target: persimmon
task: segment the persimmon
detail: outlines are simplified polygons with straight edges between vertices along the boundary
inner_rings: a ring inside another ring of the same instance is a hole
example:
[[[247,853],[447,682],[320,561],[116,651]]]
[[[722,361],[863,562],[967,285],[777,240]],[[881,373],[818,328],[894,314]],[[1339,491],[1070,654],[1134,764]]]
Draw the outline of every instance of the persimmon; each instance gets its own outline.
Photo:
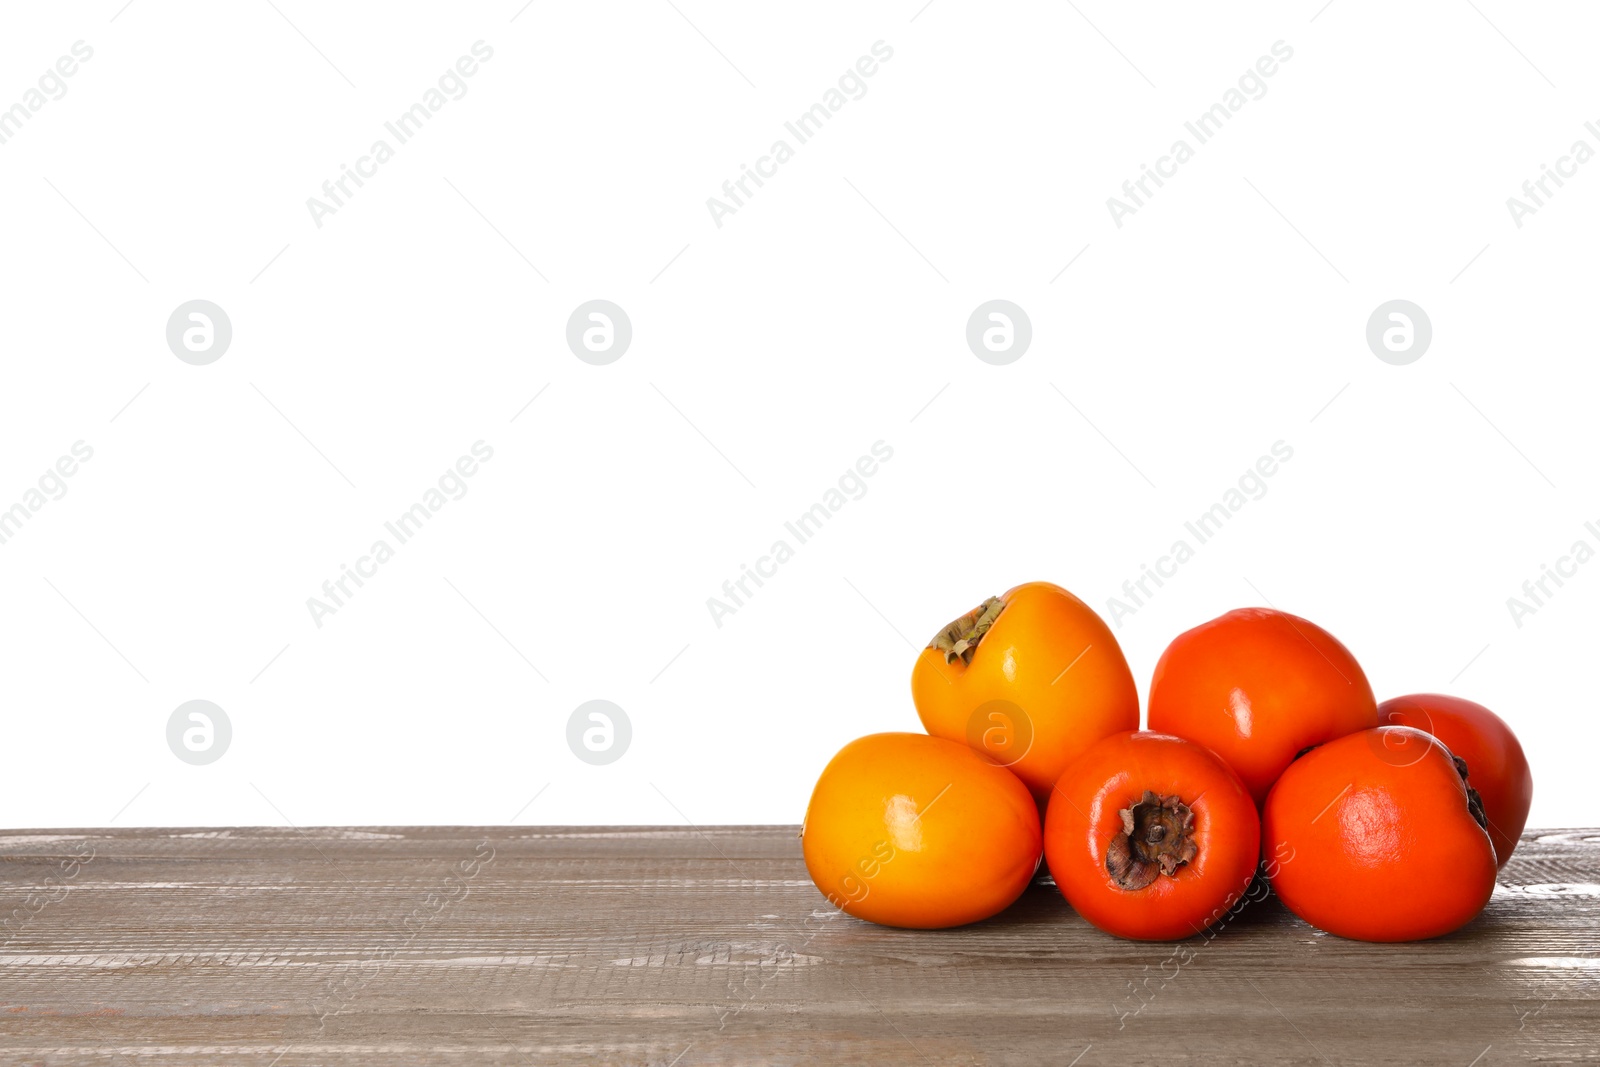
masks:
[[[1380,724],[1409,726],[1420,729],[1441,741],[1452,754],[1466,762],[1469,784],[1478,792],[1499,866],[1503,868],[1513,852],[1525,824],[1532,800],[1533,785],[1531,772],[1520,744],[1508,725],[1485,706],[1464,699],[1438,694],[1415,694],[1389,699],[1377,707]]]
[[[1219,758],[1201,746],[1176,737],[1149,732],[1127,732],[1101,740],[1071,764],[1058,780],[1047,809],[1044,838],[1047,865],[1063,896],[1088,922],[1110,933],[1135,940],[1172,940],[1197,935],[1222,918],[1250,886],[1260,853],[1260,825],[1256,805],[1238,775]]]
[[[982,920],[1006,908],[1025,890],[1037,868],[1041,852],[1041,830],[1034,800],[1020,780],[992,760],[962,744],[921,734],[879,733],[856,739],[838,752],[825,768],[812,794],[801,831],[804,859],[812,880],[833,905],[854,916],[885,925],[914,928],[943,928]]]
[[[939,631],[918,656],[911,677],[912,696],[927,733],[971,745],[1013,771],[1043,804],[1064,768],[1103,736],[1139,728],[1139,699],[1132,674],[1113,633],[1093,609],[1066,590],[1047,582],[1030,582],[993,597]]]
[[[1496,881],[1496,858],[1476,792],[1470,787],[1462,764],[1441,742],[1409,726],[1384,726],[1342,737],[1312,749],[1290,765],[1271,790],[1264,809],[1262,836],[1266,849],[1288,849],[1294,859],[1279,866],[1269,879],[1276,893],[1293,913],[1322,930],[1350,939],[1385,942],[1426,939],[1448,934],[1474,919],[1489,900]]]
[[[1149,728],[1195,741],[1221,756],[1239,775],[1260,806],[1276,779],[1304,748],[1377,726],[1376,704],[1370,684],[1352,653],[1326,630],[1302,618],[1270,608],[1240,608],[1178,635],[1162,654],[1154,671],[1149,694]]]

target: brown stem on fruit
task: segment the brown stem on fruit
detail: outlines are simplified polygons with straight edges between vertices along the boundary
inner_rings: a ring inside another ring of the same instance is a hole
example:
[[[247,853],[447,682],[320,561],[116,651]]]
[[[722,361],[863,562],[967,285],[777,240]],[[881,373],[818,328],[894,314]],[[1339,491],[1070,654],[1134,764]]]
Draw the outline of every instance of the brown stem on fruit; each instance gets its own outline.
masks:
[[[984,636],[999,616],[1005,605],[998,597],[989,597],[977,608],[954,621],[942,629],[928,644],[928,648],[941,651],[947,664],[959,657],[966,663],[970,663],[973,653]]]
[[[1483,808],[1480,795],[1468,782],[1469,771],[1466,761],[1460,757],[1451,755],[1457,770],[1466,789],[1469,812],[1484,831],[1488,830],[1486,814]]]
[[[1179,866],[1195,859],[1199,848],[1193,839],[1194,815],[1177,795],[1160,797],[1147,789],[1139,802],[1121,810],[1122,832],[1113,837],[1107,851],[1105,865],[1115,884],[1126,890],[1138,890],[1147,887],[1162,875],[1173,876]]]

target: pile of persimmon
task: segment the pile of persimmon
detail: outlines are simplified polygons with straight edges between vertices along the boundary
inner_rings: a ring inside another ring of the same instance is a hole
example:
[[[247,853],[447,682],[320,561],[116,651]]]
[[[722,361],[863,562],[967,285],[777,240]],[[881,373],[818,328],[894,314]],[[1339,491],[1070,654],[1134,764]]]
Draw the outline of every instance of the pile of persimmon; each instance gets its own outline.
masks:
[[[1372,942],[1438,937],[1467,924],[1483,909],[1523,829],[1533,795],[1529,767],[1511,728],[1485,707],[1456,697],[1421,693],[1377,703],[1361,665],[1339,640],[1306,619],[1265,607],[1237,609],[1177,636],[1160,657],[1151,680],[1145,732],[1132,673],[1110,629],[1090,607],[1059,586],[1034,581],[988,599],[939,631],[917,657],[911,677],[912,699],[926,733],[877,733],[849,743],[830,761],[814,789],[802,829],[804,859],[814,882],[833,905],[854,916],[893,927],[934,928],[974,923],[1003,911],[1023,893],[1044,863],[1065,900],[1089,923],[1122,937],[1164,941],[1198,935],[1230,913],[1260,877],[1298,917],[1329,933]]]

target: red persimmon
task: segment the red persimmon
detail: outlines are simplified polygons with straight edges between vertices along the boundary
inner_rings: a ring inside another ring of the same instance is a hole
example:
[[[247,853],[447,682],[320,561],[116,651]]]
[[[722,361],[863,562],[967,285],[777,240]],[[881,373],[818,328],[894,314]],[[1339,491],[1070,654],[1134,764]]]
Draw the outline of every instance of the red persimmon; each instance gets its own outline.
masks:
[[[1044,835],[1046,859],[1053,878],[1066,899],[1088,922],[1112,934],[1139,940],[1174,940],[1198,934],[1223,917],[1250,885],[1259,859],[1260,829],[1256,806],[1240,779],[1221,759],[1201,746],[1176,737],[1148,732],[1116,733],[1095,744],[1069,766],[1057,782],[1048,805]]]
[[[1449,934],[1473,919],[1490,899],[1496,880],[1496,858],[1476,797],[1452,754],[1434,738],[1408,727],[1386,726],[1343,737],[1317,747],[1294,762],[1276,782],[1264,807],[1262,834],[1266,849],[1276,852],[1286,849],[1293,857],[1270,876],[1273,889],[1288,908],[1315,927],[1346,938],[1382,942],[1417,940]]]
[[[1469,785],[1477,789],[1499,866],[1503,868],[1513,851],[1526,822],[1533,793],[1532,776],[1522,747],[1508,725],[1488,708],[1468,700],[1437,694],[1415,694],[1390,699],[1377,706],[1380,724],[1408,726],[1422,730],[1443,742],[1452,754],[1466,762]]]
[[[1166,649],[1157,664],[1149,691],[1149,729],[1176,735],[1209,747],[1239,774],[1259,807],[1278,776],[1304,748],[1378,725],[1374,696],[1364,672],[1348,649],[1324,629],[1304,619],[1273,609],[1244,607],[1181,634]]]

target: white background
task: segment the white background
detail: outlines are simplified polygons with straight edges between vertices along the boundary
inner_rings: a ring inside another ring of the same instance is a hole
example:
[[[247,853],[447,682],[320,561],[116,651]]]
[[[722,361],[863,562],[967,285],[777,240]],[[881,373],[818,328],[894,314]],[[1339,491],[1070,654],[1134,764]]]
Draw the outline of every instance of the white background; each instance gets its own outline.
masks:
[[[919,728],[907,687],[915,646],[982,598],[1030,578],[1058,581],[1100,609],[1280,439],[1295,456],[1118,634],[1141,688],[1173,635],[1233,607],[1269,601],[1322,624],[1359,656],[1379,697],[1436,689],[1486,702],[1520,733],[1538,782],[1530,826],[1596,825],[1594,660],[1600,563],[1590,563],[1518,628],[1506,602],[1597,523],[1593,258],[1600,162],[1588,164],[1519,229],[1505,202],[1600,119],[1595,14],[1581,5],[1480,2],[1190,5],[738,4],[696,0],[431,6],[110,2],[8,7],[0,40],[0,107],[13,105],[79,39],[95,54],[0,150],[4,388],[0,392],[0,507],[10,507],[79,439],[95,456],[0,551],[6,742],[0,821],[9,825],[797,822],[825,760],[860,733]],[[705,604],[880,439],[894,455],[813,541],[718,629]],[[495,457],[339,612],[315,626],[306,604],[479,439]],[[1105,204],[1282,39],[1294,56],[1138,213],[1115,226]],[[720,229],[705,205],[881,39],[894,57]],[[494,57],[320,229],[305,206],[480,39]],[[1408,367],[1379,362],[1363,338],[1370,312],[1395,297],[1417,302],[1433,320],[1432,348]],[[635,338],[614,365],[588,366],[565,347],[566,318],[593,297],[625,307]],[[589,767],[566,747],[568,714],[595,697],[627,709],[634,741],[617,763]],[[967,316],[994,297],[1027,309],[1034,341],[1017,363],[991,367],[966,348]],[[224,307],[235,337],[217,363],[190,367],[167,350],[167,316],[196,297]],[[217,763],[190,767],[166,747],[168,715],[197,697],[227,710],[234,739]]]

